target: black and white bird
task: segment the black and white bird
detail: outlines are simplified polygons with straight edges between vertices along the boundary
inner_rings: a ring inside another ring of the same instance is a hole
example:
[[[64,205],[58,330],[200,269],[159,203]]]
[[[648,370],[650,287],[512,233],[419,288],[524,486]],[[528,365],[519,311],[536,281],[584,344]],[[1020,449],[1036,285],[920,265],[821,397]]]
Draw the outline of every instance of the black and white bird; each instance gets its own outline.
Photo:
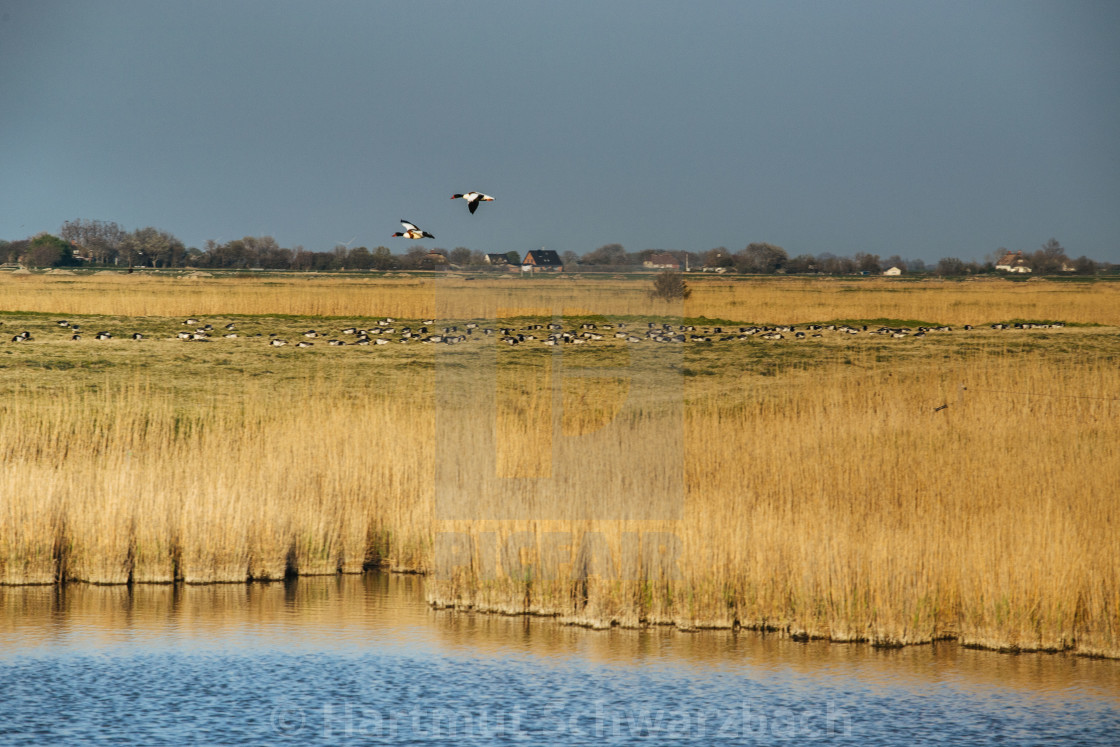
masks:
[[[456,199],[461,198],[467,201],[469,211],[473,214],[476,210],[480,202],[489,201],[493,201],[494,197],[475,191],[461,194],[454,194],[451,199]]]
[[[405,230],[404,232],[398,232],[391,235],[394,237],[406,237],[411,239],[436,238],[431,233],[422,230],[414,224],[408,221],[402,219],[401,223]]]

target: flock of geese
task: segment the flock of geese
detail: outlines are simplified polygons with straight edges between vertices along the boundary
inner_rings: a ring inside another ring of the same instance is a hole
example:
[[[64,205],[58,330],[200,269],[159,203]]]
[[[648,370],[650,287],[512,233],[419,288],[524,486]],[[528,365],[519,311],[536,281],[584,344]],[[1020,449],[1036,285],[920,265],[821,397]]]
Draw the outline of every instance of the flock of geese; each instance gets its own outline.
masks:
[[[301,333],[295,347],[311,347],[325,338],[328,346],[407,344],[411,343],[451,345],[489,338],[510,345],[536,344],[548,346],[585,344],[610,340],[628,343],[712,343],[754,339],[773,340],[799,340],[823,337],[827,335],[865,335],[897,338],[923,338],[930,334],[953,332],[950,326],[899,327],[839,324],[748,326],[672,324],[663,322],[585,322],[577,326],[557,323],[532,323],[522,326],[485,326],[477,320],[453,325],[439,325],[433,318],[413,323],[404,323],[387,316],[368,328],[350,327],[339,330],[336,335],[311,328]],[[181,321],[185,329],[177,333],[176,338],[189,341],[208,341],[219,335],[231,339],[242,337],[233,321],[219,329],[194,317]],[[1064,328],[1064,322],[1049,324],[1035,323],[991,324],[990,330]],[[280,347],[291,344],[279,333],[257,332],[246,337],[267,338],[271,346]],[[68,330],[72,340],[82,340],[81,325],[60,319],[57,325]],[[14,344],[35,339],[25,330],[10,338]],[[98,340],[115,339],[112,333],[103,329],[93,336]],[[135,332],[128,335],[128,339],[145,340],[143,333]],[[973,325],[963,325],[960,330],[973,331]]]
[[[924,338],[929,334],[953,332],[950,326],[901,327],[837,324],[746,326],[672,324],[661,322],[586,322],[568,329],[561,323],[531,323],[521,327],[485,326],[474,320],[461,325],[438,326],[433,318],[414,325],[386,317],[369,328],[348,327],[336,338],[313,329],[303,332],[297,347],[312,347],[316,338],[329,337],[327,344],[332,346],[406,344],[413,343],[454,345],[477,339],[494,339],[509,345],[537,344],[546,346],[575,345],[611,340],[633,344],[646,342],[663,343],[711,343],[754,339],[775,340],[821,338],[827,334],[887,336],[893,338]],[[989,325],[990,329],[1045,329],[1065,327],[1062,322],[1052,324],[1022,323]],[[278,347],[288,345],[287,339],[270,334],[270,345]],[[973,325],[964,325],[961,330],[974,330]]]

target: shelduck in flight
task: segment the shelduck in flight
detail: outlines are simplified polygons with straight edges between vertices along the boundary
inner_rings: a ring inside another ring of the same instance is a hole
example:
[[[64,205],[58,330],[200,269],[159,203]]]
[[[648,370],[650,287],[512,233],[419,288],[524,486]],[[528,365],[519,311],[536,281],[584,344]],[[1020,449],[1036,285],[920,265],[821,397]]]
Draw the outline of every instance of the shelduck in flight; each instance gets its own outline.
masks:
[[[412,223],[402,219],[401,223],[405,230],[404,232],[398,232],[391,235],[394,237],[406,237],[411,239],[434,238],[434,235],[422,230]]]
[[[476,210],[480,202],[485,201],[493,201],[494,197],[475,191],[462,194],[454,194],[451,199],[463,198],[467,201],[469,210],[473,214]]]

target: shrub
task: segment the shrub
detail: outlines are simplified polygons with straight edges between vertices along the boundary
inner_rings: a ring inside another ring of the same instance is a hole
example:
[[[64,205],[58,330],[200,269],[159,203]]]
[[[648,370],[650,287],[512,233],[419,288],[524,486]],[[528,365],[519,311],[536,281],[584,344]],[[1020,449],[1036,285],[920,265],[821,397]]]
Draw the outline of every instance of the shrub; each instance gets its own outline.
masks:
[[[654,287],[651,293],[651,298],[669,301],[677,299],[685,300],[689,298],[692,293],[683,277],[679,272],[666,271],[657,275],[653,280]]]

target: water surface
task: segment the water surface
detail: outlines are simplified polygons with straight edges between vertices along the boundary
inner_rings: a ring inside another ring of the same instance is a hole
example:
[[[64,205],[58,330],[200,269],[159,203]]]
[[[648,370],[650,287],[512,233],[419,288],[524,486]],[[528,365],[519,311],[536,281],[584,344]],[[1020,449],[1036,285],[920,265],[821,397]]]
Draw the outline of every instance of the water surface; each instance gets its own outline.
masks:
[[[285,584],[105,587],[0,587],[0,745],[363,744],[825,744],[878,745],[945,744],[1116,744],[1120,738],[1120,662],[1041,654],[1005,655],[946,644],[881,650],[861,644],[806,643],[748,632],[681,633],[670,629],[591,631],[533,618],[490,616],[432,610],[424,603],[422,578],[374,573],[358,577],[303,579]]]

